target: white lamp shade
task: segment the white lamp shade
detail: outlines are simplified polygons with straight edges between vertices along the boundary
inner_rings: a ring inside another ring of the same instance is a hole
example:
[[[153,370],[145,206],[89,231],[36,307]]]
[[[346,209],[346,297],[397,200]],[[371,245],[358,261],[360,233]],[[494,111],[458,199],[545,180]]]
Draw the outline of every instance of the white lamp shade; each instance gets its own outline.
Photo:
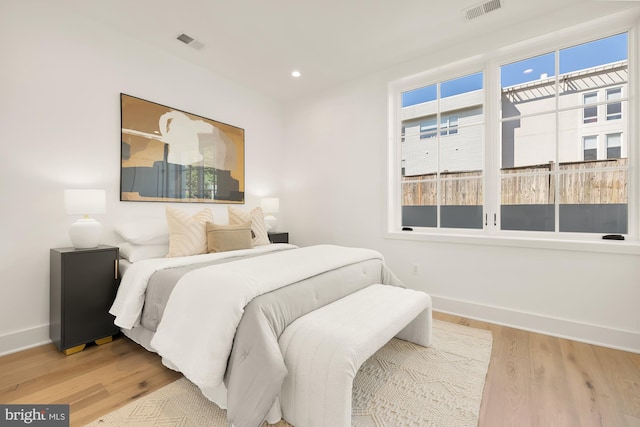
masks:
[[[278,213],[279,211],[279,198],[263,198],[261,201],[261,206],[262,210],[266,213]]]
[[[64,191],[65,207],[66,213],[72,215],[104,214],[106,209],[106,194],[105,190],[99,189],[65,189]]]
[[[88,214],[104,214],[106,210],[106,194],[105,190],[97,189],[64,189],[65,210],[68,215],[84,215],[84,218],[79,219],[70,226],[69,231],[69,235],[72,243],[75,248],[93,248],[98,246],[102,233],[102,225],[94,219],[88,218]]]

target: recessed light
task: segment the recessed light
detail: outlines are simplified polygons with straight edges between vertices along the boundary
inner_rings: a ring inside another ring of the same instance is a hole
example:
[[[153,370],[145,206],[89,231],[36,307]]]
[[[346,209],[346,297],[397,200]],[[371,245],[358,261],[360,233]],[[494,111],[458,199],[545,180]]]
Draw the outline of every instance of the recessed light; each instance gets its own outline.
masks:
[[[297,70],[295,70],[291,72],[291,76],[295,78],[299,78],[301,76],[301,72]]]
[[[524,69],[523,74],[528,74],[533,72],[533,69],[529,68],[525,70]]]

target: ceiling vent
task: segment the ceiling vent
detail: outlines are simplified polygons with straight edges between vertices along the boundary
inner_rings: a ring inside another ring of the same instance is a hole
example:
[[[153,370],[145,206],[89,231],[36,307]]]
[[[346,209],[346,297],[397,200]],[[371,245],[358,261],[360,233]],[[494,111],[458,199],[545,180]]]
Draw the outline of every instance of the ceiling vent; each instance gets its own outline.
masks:
[[[204,46],[205,45],[196,40],[188,35],[183,33],[178,36],[177,37],[177,41],[178,40],[193,48],[197,50],[201,50]]]
[[[479,17],[499,9],[502,7],[502,0],[492,0],[473,6],[462,11],[466,20],[471,20]]]

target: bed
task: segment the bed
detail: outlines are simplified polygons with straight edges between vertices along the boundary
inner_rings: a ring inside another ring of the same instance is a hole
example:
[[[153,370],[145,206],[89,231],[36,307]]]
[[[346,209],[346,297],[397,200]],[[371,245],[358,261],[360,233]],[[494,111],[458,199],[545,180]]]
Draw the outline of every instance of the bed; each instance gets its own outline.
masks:
[[[229,420],[235,427],[257,427],[264,421],[275,423],[282,417],[279,395],[287,370],[278,342],[279,337],[291,323],[309,313],[373,284],[403,286],[387,267],[381,254],[374,250],[328,245],[320,245],[301,248],[291,244],[267,244],[244,249],[177,257],[155,257],[121,263],[122,280],[111,311],[124,334],[150,351],[157,352],[167,367],[179,371],[200,388],[205,396],[222,408],[226,408]]]

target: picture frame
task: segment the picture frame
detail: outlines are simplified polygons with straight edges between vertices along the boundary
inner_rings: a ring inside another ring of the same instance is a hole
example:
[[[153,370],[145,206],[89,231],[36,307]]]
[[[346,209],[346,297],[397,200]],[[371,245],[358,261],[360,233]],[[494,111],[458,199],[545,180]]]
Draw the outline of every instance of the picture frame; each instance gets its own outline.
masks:
[[[244,129],[133,96],[120,93],[121,115],[121,148],[120,201],[147,201],[201,203],[226,203],[243,204],[245,175],[244,160]]]

